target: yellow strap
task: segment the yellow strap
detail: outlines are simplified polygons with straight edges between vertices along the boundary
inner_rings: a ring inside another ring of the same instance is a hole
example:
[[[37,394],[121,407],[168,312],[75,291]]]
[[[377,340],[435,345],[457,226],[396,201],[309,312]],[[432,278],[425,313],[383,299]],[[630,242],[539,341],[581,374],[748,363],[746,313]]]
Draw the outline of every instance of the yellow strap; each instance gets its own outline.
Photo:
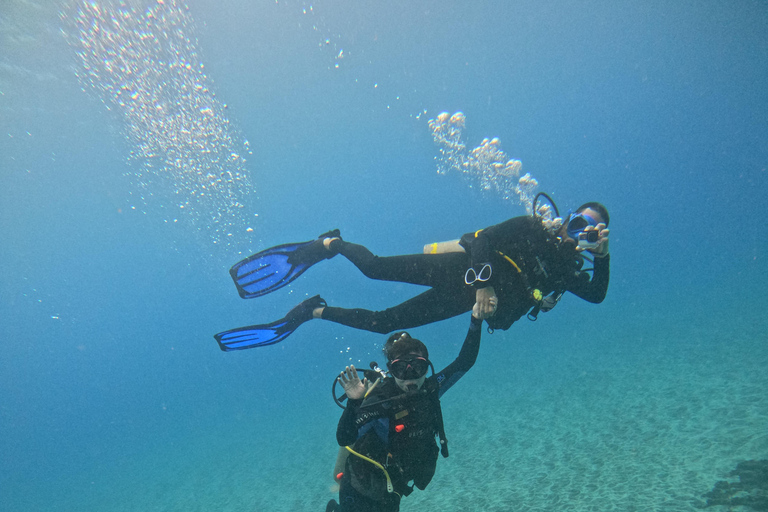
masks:
[[[518,265],[508,256],[501,252],[497,250],[496,252],[499,254],[510,263],[511,263],[518,272],[518,273],[522,273],[522,272]]]
[[[381,381],[381,380],[380,376],[366,392],[364,395],[364,399],[368,397],[368,396],[377,386]]]
[[[516,270],[521,274],[522,272],[518,265],[508,256],[501,252],[497,250],[496,252],[499,254],[511,264],[513,265]],[[536,302],[541,302],[543,297],[542,292],[538,289],[534,289],[532,292],[532,297]]]
[[[474,237],[477,238],[479,234],[480,233],[484,230],[482,229],[475,231]]]
[[[387,484],[387,490],[389,494],[394,492],[390,477],[386,469],[379,463],[374,460],[367,457],[355,451],[351,447],[347,446],[345,448],[352,454],[364,460],[373,464],[379,468],[383,471],[386,478]]]

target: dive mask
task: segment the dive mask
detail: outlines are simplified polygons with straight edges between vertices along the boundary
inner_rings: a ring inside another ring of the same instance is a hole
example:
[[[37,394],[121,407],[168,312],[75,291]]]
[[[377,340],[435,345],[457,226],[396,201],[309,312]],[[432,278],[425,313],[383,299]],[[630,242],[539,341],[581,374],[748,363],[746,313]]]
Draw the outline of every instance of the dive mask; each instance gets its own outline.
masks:
[[[598,224],[597,220],[590,216],[582,212],[583,213],[570,214],[566,230],[569,237],[578,243],[580,234],[589,226],[596,227]]]
[[[415,380],[420,378],[426,374],[430,364],[428,360],[422,357],[405,358],[399,358],[389,362],[387,365],[390,372],[393,376],[401,380]]]

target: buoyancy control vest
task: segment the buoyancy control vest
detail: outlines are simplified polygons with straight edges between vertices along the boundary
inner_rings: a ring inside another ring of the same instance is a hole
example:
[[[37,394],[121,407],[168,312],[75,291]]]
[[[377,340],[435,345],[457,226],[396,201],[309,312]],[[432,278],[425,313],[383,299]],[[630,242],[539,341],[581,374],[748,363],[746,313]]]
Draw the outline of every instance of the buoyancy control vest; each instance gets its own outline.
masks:
[[[583,257],[572,247],[563,243],[554,235],[548,232],[539,220],[534,218],[520,218],[519,223],[512,235],[499,238],[498,234],[491,238],[491,260],[496,278],[494,285],[496,293],[499,297],[500,309],[495,315],[485,320],[490,328],[506,330],[516,321],[527,313],[530,320],[535,320],[540,311],[548,311],[554,307],[573,279],[578,278],[583,264]],[[478,232],[465,234],[462,238],[462,245],[469,248]]]
[[[358,429],[358,440],[350,447],[352,453],[347,460],[347,467],[353,487],[363,494],[374,499],[380,499],[387,494],[387,477],[391,478],[391,486],[395,492],[403,496],[410,494],[414,488],[407,483],[412,481],[416,487],[422,490],[429,484],[435,472],[439,449],[435,440],[436,436],[440,438],[444,457],[448,456],[436,379],[430,377],[419,390],[403,393],[392,378],[387,378],[366,398],[357,411],[355,422]]]

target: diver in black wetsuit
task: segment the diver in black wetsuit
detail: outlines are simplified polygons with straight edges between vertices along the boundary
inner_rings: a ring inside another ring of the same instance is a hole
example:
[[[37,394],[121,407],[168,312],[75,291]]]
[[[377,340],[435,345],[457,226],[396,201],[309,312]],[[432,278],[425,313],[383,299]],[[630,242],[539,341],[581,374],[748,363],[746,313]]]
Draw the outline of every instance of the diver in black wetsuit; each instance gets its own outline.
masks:
[[[401,498],[410,494],[414,486],[424,491],[434,475],[439,451],[446,458],[448,453],[439,399],[474,365],[479,351],[483,315],[477,305],[473,310],[469,329],[458,357],[442,371],[427,378],[426,374],[431,364],[426,346],[403,331],[390,336],[383,350],[388,360],[387,366],[393,378],[385,378],[376,385],[365,379],[361,381],[354,366],[346,367],[338,380],[345,390],[349,401],[337,427],[337,440],[342,449],[343,472],[336,477],[340,480],[339,503],[331,499],[325,512],[398,512]],[[440,441],[439,449],[435,440],[436,435]]]
[[[474,233],[465,234],[459,243],[463,251],[438,254],[421,254],[387,257],[375,256],[365,247],[334,238],[325,238],[324,243],[329,252],[342,254],[370,278],[429,286],[429,290],[397,306],[381,311],[323,306],[314,308],[312,317],[331,321],[359,329],[382,333],[419,326],[453,317],[470,310],[477,301],[484,313],[492,314],[486,320],[490,328],[505,330],[526,313],[532,320],[542,311],[550,311],[567,290],[590,303],[600,303],[606,296],[609,279],[608,229],[609,217],[607,210],[602,204],[591,202],[583,205],[566,219],[561,229],[554,235],[547,230],[538,217],[517,217]],[[585,249],[577,239],[591,232],[597,240]],[[587,250],[594,256],[593,269],[583,269]],[[496,306],[491,305],[490,298],[497,298]]]
[[[310,241],[276,246],[254,254],[232,267],[230,273],[242,298],[259,297],[288,285],[310,267],[323,260],[342,254],[370,278],[429,286],[429,290],[397,306],[381,311],[331,307],[318,295],[304,301],[289,311],[285,317],[273,322],[231,329],[214,335],[222,351],[239,350],[278,343],[293,333],[300,325],[316,317],[359,329],[382,333],[419,326],[449,318],[471,310],[476,302],[486,319],[490,330],[507,329],[524,314],[534,321],[540,311],[550,311],[567,290],[591,303],[600,303],[605,297],[609,281],[608,229],[609,217],[606,208],[598,203],[587,203],[568,216],[558,231],[551,232],[539,216],[514,218],[482,230],[464,235],[460,241],[425,246],[425,254],[378,257],[362,246],[343,241],[337,229]],[[448,244],[448,251],[426,250]],[[592,262],[592,268],[584,268],[585,261]],[[558,218],[557,210],[550,198],[551,206]]]

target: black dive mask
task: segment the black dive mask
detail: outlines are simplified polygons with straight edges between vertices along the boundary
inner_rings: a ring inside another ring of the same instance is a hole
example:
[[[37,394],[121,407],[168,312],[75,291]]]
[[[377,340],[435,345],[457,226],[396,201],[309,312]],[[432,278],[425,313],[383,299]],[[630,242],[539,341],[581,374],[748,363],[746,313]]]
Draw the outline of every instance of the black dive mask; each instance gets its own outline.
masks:
[[[417,357],[405,358],[399,358],[387,363],[388,369],[393,376],[401,380],[416,380],[426,375],[430,365],[430,361],[424,358],[416,356]]]

